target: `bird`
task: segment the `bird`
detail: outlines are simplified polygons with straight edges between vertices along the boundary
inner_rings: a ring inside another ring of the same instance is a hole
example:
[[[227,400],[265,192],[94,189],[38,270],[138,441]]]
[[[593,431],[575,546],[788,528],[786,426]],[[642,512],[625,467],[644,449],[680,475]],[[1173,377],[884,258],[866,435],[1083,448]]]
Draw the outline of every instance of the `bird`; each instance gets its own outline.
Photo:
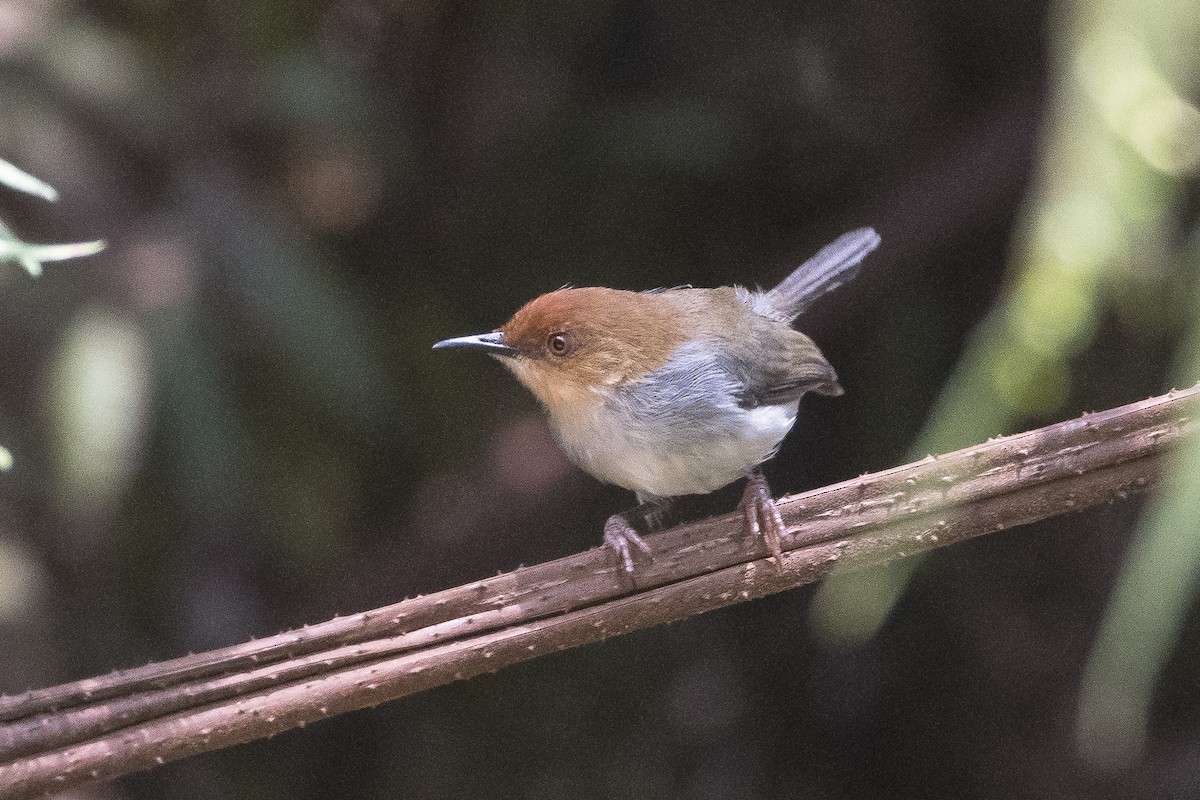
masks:
[[[438,341],[433,348],[473,348],[488,353],[504,364],[544,407],[559,444],[570,460],[595,478],[635,492],[637,507],[610,516],[604,526],[604,540],[627,574],[635,573],[635,549],[649,559],[652,551],[641,534],[654,528],[675,497],[710,493],[746,478],[740,506],[747,535],[762,537],[778,570],[782,571],[782,537],[787,532],[760,466],[775,455],[796,420],[801,397],[808,392],[834,397],[844,394],[836,373],[812,339],[792,327],[792,323],[820,297],[854,279],[864,258],[880,244],[880,236],[869,226],[846,233],[816,253],[770,290],[750,290],[738,285],[715,288],[680,287],[639,292],[599,287],[564,287],[529,301],[494,331]]]

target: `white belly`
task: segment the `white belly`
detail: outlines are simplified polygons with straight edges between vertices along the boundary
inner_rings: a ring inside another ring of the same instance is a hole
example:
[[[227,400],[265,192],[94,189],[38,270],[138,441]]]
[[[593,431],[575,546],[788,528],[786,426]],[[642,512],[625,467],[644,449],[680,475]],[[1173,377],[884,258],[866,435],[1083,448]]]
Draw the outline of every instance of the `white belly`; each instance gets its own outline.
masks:
[[[625,418],[600,408],[573,420],[555,420],[560,439],[567,453],[581,468],[600,479],[648,496],[665,497],[712,492],[748,474],[751,470],[772,456],[795,422],[799,402],[783,405],[768,405],[746,410],[733,404],[693,420],[678,418],[647,421]]]

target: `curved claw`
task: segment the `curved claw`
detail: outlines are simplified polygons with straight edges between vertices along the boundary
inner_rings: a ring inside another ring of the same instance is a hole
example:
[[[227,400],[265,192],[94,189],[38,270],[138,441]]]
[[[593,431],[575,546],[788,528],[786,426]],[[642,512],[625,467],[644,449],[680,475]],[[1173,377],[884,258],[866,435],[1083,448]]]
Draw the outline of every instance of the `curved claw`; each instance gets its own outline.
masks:
[[[745,519],[746,531],[749,536],[761,536],[772,554],[778,571],[782,574],[782,539],[786,531],[781,514],[771,495],[768,484],[762,473],[756,470],[749,475],[743,496],[741,506]]]
[[[631,574],[635,571],[631,548],[631,544],[649,558],[651,553],[649,546],[622,515],[618,514],[610,517],[606,522],[604,528],[604,543],[615,552],[620,559],[626,572]]]

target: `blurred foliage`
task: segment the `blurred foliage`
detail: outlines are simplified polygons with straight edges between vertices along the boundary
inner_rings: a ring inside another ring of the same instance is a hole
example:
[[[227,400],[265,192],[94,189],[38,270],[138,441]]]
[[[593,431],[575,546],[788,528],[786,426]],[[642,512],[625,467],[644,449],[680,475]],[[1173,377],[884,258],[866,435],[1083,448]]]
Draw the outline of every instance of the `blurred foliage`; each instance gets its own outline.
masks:
[[[9,260],[17,261],[32,277],[42,274],[45,263],[92,255],[103,249],[104,243],[99,241],[83,243],[50,245],[35,245],[21,241],[7,225],[0,221],[0,261]],[[36,196],[51,202],[58,200],[56,189],[6,161],[0,159],[0,185]],[[12,454],[6,447],[0,446],[0,472],[11,469],[14,461]],[[25,580],[14,576],[10,579],[19,585]]]
[[[103,242],[98,241],[71,244],[37,245],[21,241],[8,226],[0,221],[0,261],[10,260],[18,262],[31,276],[42,275],[44,264],[95,254],[104,248]],[[0,160],[0,184],[51,201],[57,200],[57,193],[52,187],[5,161]]]
[[[768,285],[841,231],[873,223],[885,242],[857,279],[800,321],[837,367],[847,395],[811,402],[767,474],[786,493],[1193,382],[1197,376],[1196,9],[1182,5],[988,3],[749,0],[740,4],[640,3],[259,2],[0,0],[0,154],[62,192],[57,204],[0,201],[0,216],[31,240],[74,241],[103,233],[106,251],[0,296],[0,437],[18,456],[0,480],[0,691],[45,684],[264,634],[597,545],[602,520],[631,501],[569,467],[528,397],[491,361],[428,352],[434,340],[495,327],[532,295],[561,286]],[[167,766],[81,796],[308,797],[1163,797],[1197,770],[1200,617],[1194,612],[1195,453],[1179,453],[1179,465],[1141,523],[1136,502],[1078,514],[860,575],[442,689],[276,739]],[[731,509],[737,488],[688,509],[704,514]]]
[[[910,456],[944,452],[1064,414],[1078,367],[1071,363],[1096,344],[1098,321],[1110,311],[1132,336],[1150,339],[1190,331],[1171,385],[1191,386],[1200,376],[1200,318],[1197,302],[1195,229],[1180,243],[1181,219],[1188,216],[1188,194],[1200,165],[1200,111],[1179,92],[1193,93],[1200,84],[1200,11],[1188,3],[1168,4],[1167,15],[1145,13],[1144,5],[1112,2],[1064,6],[1052,26],[1063,72],[1057,79],[1038,176],[1018,228],[1009,284],[994,311],[978,326]],[[1155,686],[1194,599],[1200,554],[1194,533],[1200,526],[1199,450],[1193,447],[1173,464],[1170,481],[1142,525],[1089,665],[1081,703],[1079,733],[1082,753],[1102,770],[1125,767],[1140,754]],[[862,640],[877,633],[919,561],[911,559],[873,573],[827,584],[818,592],[815,622],[834,637]]]

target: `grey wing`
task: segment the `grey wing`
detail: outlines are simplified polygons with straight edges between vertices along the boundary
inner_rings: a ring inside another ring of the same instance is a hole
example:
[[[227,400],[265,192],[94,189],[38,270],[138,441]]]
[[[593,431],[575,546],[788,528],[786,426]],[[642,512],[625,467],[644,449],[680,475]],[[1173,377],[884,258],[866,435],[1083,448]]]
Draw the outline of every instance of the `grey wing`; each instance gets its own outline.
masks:
[[[720,427],[723,416],[733,407],[749,408],[792,403],[809,391],[832,396],[843,394],[836,373],[809,337],[788,328],[780,333],[777,328],[766,343],[753,333],[721,341],[719,346],[697,341],[680,346],[668,363],[618,393],[616,401],[628,416],[643,418],[661,414],[689,420],[689,431],[676,430],[680,436],[701,435],[711,425]],[[780,324],[763,320],[764,324],[775,327]]]
[[[624,387],[617,393],[617,399],[625,408],[627,414],[645,418],[658,416],[687,419],[702,429],[710,421],[716,420],[739,402],[741,383],[715,349],[699,340],[681,345],[672,355],[667,363],[649,373],[642,379]]]
[[[835,371],[812,340],[803,334],[789,329],[784,336],[772,336],[769,347],[760,346],[756,352],[743,352],[740,359],[735,352],[731,360],[731,368],[736,370],[742,387],[737,400],[742,407],[753,408],[764,405],[788,404],[797,401],[806,393],[810,391],[829,396],[840,396],[843,392]]]

